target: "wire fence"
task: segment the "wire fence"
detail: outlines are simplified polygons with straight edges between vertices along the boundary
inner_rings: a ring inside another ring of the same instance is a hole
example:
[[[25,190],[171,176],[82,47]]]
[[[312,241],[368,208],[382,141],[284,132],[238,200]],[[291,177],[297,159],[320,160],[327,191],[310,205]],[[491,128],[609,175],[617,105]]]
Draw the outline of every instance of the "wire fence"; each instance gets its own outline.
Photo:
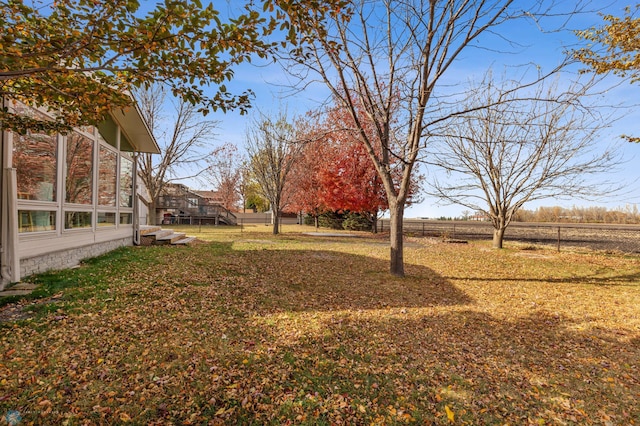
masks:
[[[640,253],[640,225],[575,224],[553,223],[526,223],[512,222],[505,232],[505,242],[512,241],[527,242],[533,244],[544,244],[557,246],[558,248],[571,246],[584,247],[598,250],[617,251],[628,253]],[[404,234],[408,236],[418,236],[465,240],[491,240],[493,236],[493,227],[489,222],[461,221],[404,220]],[[378,224],[378,232],[385,232],[389,230],[390,223],[388,219],[379,219]]]
[[[532,223],[512,222],[505,232],[504,242],[516,241],[536,245],[550,245],[558,248],[582,247],[594,250],[629,253],[640,253],[640,225],[548,223]],[[404,221],[404,236],[440,238],[444,240],[486,240],[490,241],[493,237],[493,227],[489,222],[471,221],[445,221],[410,219]],[[238,214],[237,225],[241,232],[244,226],[271,225],[271,218],[269,214]],[[390,228],[390,219],[378,219],[376,229],[380,233],[388,232]],[[285,217],[280,217],[282,225],[301,224],[301,218],[292,215]],[[183,222],[188,225],[204,226],[214,224],[204,221]],[[339,221],[333,224],[335,229],[344,229]],[[371,228],[364,228],[358,230],[367,231]]]

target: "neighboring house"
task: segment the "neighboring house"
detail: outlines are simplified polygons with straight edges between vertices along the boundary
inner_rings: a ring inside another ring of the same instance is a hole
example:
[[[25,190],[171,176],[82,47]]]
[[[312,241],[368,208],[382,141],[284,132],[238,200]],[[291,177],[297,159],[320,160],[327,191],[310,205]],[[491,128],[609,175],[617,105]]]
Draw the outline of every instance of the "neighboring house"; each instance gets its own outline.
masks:
[[[17,281],[30,274],[77,265],[82,259],[95,256],[122,246],[131,245],[139,241],[140,204],[136,192],[136,152],[160,153],[159,147],[136,106],[121,110],[114,110],[101,125],[78,128],[65,135],[51,135],[35,133],[20,135],[0,128],[2,173],[0,184],[0,290],[8,283]],[[46,118],[48,114],[5,99],[2,106],[13,109],[17,112]]]
[[[468,220],[473,221],[490,221],[490,217],[485,213],[480,211],[476,211],[476,212],[468,217]]]
[[[206,200],[207,203],[211,204],[215,204],[224,205],[223,200],[224,201],[219,191],[207,190],[194,190],[193,192],[197,194],[201,197]]]
[[[185,185],[176,183],[165,184],[163,192],[156,201],[156,218],[160,219],[163,224],[170,224],[174,223],[187,224],[225,224],[236,225],[236,216],[231,212],[223,207],[215,197],[213,191],[196,191],[191,189]]]

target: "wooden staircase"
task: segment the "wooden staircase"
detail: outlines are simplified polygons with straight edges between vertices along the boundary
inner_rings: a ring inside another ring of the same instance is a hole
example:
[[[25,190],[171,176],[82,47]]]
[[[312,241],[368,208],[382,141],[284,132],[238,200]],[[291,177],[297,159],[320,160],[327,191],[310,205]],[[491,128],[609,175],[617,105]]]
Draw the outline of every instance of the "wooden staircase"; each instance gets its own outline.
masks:
[[[159,226],[145,225],[140,226],[140,245],[146,246],[155,245],[187,245],[194,241],[196,237],[190,237],[185,234],[186,233],[176,232],[170,229],[164,229]]]

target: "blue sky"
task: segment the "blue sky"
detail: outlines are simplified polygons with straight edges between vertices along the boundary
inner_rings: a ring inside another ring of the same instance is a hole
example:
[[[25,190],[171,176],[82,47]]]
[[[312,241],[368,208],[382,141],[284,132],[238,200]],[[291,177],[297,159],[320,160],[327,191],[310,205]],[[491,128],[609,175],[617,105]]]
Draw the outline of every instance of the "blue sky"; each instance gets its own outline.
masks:
[[[549,69],[561,62],[565,50],[580,42],[571,30],[582,29],[601,24],[602,19],[596,12],[575,16],[569,21],[566,29],[559,32],[543,33],[533,22],[525,23],[521,21],[497,28],[499,35],[518,42],[522,46],[508,53],[491,53],[484,49],[468,50],[446,74],[447,83],[462,84],[472,79],[480,79],[489,67],[494,68],[494,74],[501,74],[504,67],[512,67],[532,62],[545,69]],[[311,84],[305,91],[292,95],[287,87],[289,78],[278,63],[263,62],[244,65],[237,69],[232,83],[227,85],[234,90],[251,89],[256,93],[255,109],[267,113],[273,113],[286,106],[290,115],[301,114],[316,107],[327,98],[328,92],[321,84]],[[640,204],[640,169],[636,166],[640,151],[640,145],[621,142],[620,147],[627,161],[618,173],[610,175],[608,179],[623,182],[627,189],[611,199],[595,202],[579,200],[546,200],[524,207],[532,210],[541,205],[547,206],[558,205],[567,207],[576,206],[602,205],[611,208],[628,204]],[[617,140],[620,134],[640,134],[640,108],[631,106],[640,98],[640,83],[632,86],[612,76],[606,83],[617,86],[607,92],[602,102],[613,105],[630,105],[629,110],[619,111],[620,119],[609,129],[602,133],[602,146]],[[216,145],[229,141],[243,147],[246,127],[252,115],[242,116],[236,112],[217,113],[210,116],[220,121]],[[458,216],[468,208],[457,206],[441,206],[436,199],[426,198],[423,202],[407,209],[405,217],[425,217]],[[609,2],[605,12],[620,16],[628,3],[620,1]],[[482,47],[501,49],[496,43],[499,37],[493,36],[481,39]],[[556,23],[548,21],[541,24],[548,28],[554,27]],[[191,185],[203,187],[195,183],[185,182]]]

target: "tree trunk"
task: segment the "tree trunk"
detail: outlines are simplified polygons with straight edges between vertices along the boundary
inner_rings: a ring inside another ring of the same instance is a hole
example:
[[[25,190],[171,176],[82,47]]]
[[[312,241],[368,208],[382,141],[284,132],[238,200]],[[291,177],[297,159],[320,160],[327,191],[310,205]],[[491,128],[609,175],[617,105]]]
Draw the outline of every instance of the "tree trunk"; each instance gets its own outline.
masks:
[[[151,225],[157,225],[156,220],[156,214],[157,216],[156,209],[156,204],[154,199],[153,199],[149,202],[148,207],[148,224]]]
[[[503,247],[503,241],[505,229],[505,227],[500,227],[496,229],[494,229],[492,247],[498,249],[502,249]]]
[[[390,207],[390,273],[395,276],[404,277],[403,249],[403,226],[404,204],[400,203],[396,204]]]
[[[273,231],[273,235],[277,235],[279,232],[280,219],[279,215],[279,211],[275,211],[273,212],[272,213]]]

